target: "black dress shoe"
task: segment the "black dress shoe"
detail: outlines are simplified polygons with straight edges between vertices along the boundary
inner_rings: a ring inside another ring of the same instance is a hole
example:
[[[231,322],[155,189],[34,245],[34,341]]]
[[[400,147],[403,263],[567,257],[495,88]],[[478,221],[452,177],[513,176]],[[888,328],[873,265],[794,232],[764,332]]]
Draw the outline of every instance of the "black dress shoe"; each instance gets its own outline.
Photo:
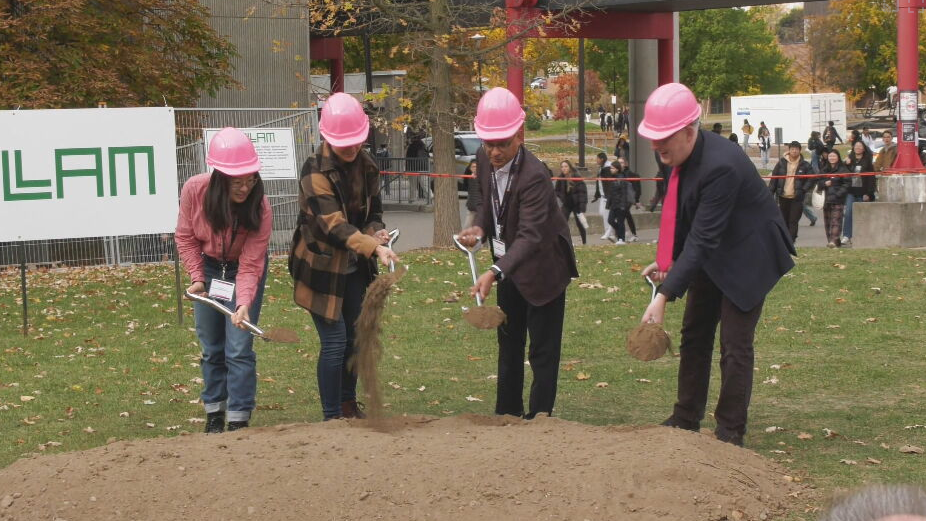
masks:
[[[229,421],[228,423],[227,430],[230,432],[239,430],[245,428],[249,427],[249,421]]]
[[[225,411],[217,411],[219,412],[207,413],[207,417],[205,429],[205,433],[210,434],[222,433],[225,429]]]
[[[675,428],[697,432],[700,428],[700,423],[681,419],[674,416],[669,417],[659,425]]]
[[[741,447],[743,447],[743,434],[731,432],[719,428],[715,430],[715,437],[720,441],[728,443]]]

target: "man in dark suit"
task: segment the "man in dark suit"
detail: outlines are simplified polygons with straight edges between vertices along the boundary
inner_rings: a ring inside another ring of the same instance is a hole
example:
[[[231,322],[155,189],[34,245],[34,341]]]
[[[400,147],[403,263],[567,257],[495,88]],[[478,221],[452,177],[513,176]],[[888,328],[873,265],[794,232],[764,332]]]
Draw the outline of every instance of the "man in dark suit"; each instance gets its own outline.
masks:
[[[478,179],[482,192],[483,203],[477,212],[474,225],[461,231],[459,241],[470,248],[483,239],[491,243],[494,265],[479,277],[471,292],[487,298],[494,282],[498,282],[498,303],[508,320],[497,329],[499,348],[497,396],[495,413],[533,418],[539,413],[552,414],[556,394],[565,307],[565,291],[572,278],[578,276],[569,228],[558,206],[548,172],[544,164],[522,146],[520,134],[525,115],[516,97],[505,88],[493,88],[480,99],[474,126],[484,145],[476,154]],[[528,410],[525,415],[523,400],[524,352],[528,333],[531,341],[528,357],[533,374]]]
[[[663,425],[697,431],[705,413],[716,327],[721,323],[721,389],[715,413],[717,439],[739,445],[743,444],[752,385],[754,357],[753,339],[766,294],[793,265],[794,248],[780,212],[752,162],[736,144],[713,133],[699,130],[700,106],[687,86],[675,83],[658,87],[647,100],[644,119],[637,131],[651,142],[661,162],[672,167],[663,208],[657,259],[641,273],[661,284],[641,321],[663,323],[666,302],[688,293],[681,335],[678,395],[673,412]]]

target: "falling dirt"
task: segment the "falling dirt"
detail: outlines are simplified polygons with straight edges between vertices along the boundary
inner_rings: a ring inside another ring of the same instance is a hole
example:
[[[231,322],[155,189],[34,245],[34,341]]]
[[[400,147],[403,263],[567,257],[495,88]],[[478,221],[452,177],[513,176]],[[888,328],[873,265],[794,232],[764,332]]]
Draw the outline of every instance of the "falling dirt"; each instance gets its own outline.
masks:
[[[507,317],[503,311],[497,306],[488,306],[483,305],[469,308],[463,312],[463,316],[466,321],[473,326],[480,329],[494,329],[504,323]]]
[[[629,354],[642,361],[650,361],[663,357],[667,350],[671,350],[671,341],[664,329],[662,324],[654,323],[646,323],[638,326],[629,333],[627,339],[626,348]]]
[[[368,286],[356,324],[357,336],[355,341],[356,354],[349,362],[349,367],[357,373],[366,397],[367,415],[372,419],[379,419],[382,415],[382,397],[378,371],[378,365],[383,352],[383,346],[380,340],[381,328],[381,317],[391,289],[407,273],[407,266],[398,266],[395,271],[381,274]]]
[[[287,343],[300,343],[300,336],[294,331],[290,329],[279,327],[272,327],[263,330],[264,332],[264,338],[274,342]]]
[[[82,452],[26,457],[0,471],[0,520],[39,520],[98,521],[104,519],[176,520],[202,519],[305,520],[367,520],[380,519],[478,521],[489,519],[531,520],[540,519],[655,521],[773,520],[801,502],[807,490],[787,481],[782,469],[751,451],[720,442],[707,435],[662,427],[600,427],[543,417],[528,421],[510,417],[463,416],[442,418],[408,416],[387,419],[396,428],[386,433],[371,429],[367,420],[348,420],[254,428],[217,435],[194,435],[118,442]]]

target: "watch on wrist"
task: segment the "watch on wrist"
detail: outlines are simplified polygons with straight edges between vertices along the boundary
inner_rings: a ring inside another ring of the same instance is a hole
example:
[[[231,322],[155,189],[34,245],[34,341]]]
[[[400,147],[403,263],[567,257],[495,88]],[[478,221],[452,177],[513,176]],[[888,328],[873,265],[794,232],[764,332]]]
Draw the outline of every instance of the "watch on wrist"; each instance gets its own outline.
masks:
[[[503,280],[503,273],[501,269],[497,266],[496,265],[492,265],[489,269],[494,273],[496,282],[497,281],[499,281]]]

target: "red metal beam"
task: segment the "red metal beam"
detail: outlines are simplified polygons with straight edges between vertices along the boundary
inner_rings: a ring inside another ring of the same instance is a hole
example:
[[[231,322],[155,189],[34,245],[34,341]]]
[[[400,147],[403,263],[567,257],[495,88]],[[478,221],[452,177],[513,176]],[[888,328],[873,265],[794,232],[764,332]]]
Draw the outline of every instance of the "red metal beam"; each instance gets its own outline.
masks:
[[[330,81],[330,90],[332,93],[344,91],[344,51],[343,40],[339,38],[310,37],[310,42],[309,49],[310,59],[317,60],[326,60],[329,62]]]
[[[671,39],[673,35],[673,13],[612,12],[581,13],[573,18],[582,26],[576,31],[570,31],[559,28],[545,28],[543,36],[536,30],[529,32],[527,37],[570,38],[609,39]],[[519,11],[523,27],[528,23],[535,23],[545,15],[546,11],[534,8],[525,9],[509,9],[509,11]]]

